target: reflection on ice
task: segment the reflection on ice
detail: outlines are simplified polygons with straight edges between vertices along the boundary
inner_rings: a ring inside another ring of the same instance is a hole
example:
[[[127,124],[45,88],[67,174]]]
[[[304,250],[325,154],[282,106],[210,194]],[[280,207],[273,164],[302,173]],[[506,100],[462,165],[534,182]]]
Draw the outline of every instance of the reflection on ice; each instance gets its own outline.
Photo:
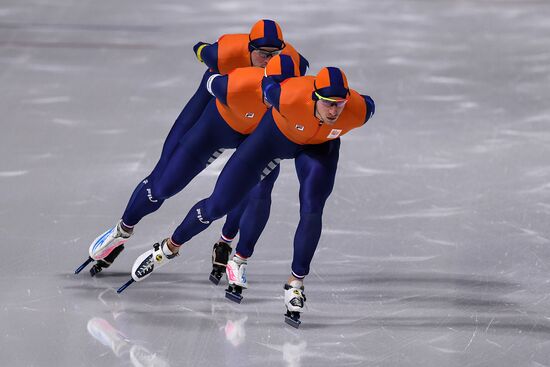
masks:
[[[169,363],[163,358],[157,354],[152,352],[145,347],[128,339],[123,333],[115,328],[105,319],[97,317],[92,317],[87,324],[87,329],[90,335],[105,346],[111,349],[115,356],[121,359],[129,359],[134,367],[168,367]]]

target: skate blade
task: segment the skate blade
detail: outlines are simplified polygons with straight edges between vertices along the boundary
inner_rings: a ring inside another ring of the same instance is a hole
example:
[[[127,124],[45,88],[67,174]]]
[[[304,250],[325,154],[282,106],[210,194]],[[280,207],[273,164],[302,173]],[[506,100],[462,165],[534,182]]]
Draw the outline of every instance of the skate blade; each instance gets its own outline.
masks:
[[[209,279],[213,284],[218,285],[219,285],[221,277],[221,275],[219,279],[216,275],[213,274],[210,274]]]
[[[117,290],[117,293],[120,294],[122,292],[129,286],[134,282],[135,282],[134,279],[131,279],[128,281]]]
[[[81,272],[85,267],[93,261],[94,261],[90,256],[85,262],[76,269],[74,273],[77,274]]]
[[[285,323],[286,323],[291,326],[297,329],[298,329],[301,323],[302,322],[298,319],[295,319],[289,316],[285,315]]]
[[[239,304],[240,304],[243,298],[244,297],[240,294],[229,291],[226,290],[226,292],[225,297],[230,300]]]
[[[90,270],[90,275],[93,277],[100,272],[101,272],[103,268],[96,264]]]

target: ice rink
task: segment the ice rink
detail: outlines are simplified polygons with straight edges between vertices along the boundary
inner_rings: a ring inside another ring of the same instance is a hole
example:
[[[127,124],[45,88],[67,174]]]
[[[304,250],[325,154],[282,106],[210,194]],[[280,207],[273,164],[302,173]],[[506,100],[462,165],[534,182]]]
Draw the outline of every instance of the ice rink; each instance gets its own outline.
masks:
[[[292,367],[379,366],[397,367],[550,366],[550,2],[543,0],[452,0],[216,1],[136,0],[102,1],[2,0],[0,4],[0,235],[2,254],[0,273],[0,366],[233,366]],[[247,33],[252,24],[263,17],[280,22],[286,39],[308,58],[313,75],[323,66],[339,66],[346,71],[351,87],[375,98],[377,113],[367,125],[343,137],[336,187],[325,209],[323,234],[306,283],[307,307],[299,330],[284,324],[283,285],[290,271],[293,235],[298,221],[298,184],[292,160],[282,162],[282,173],[274,189],[271,219],[247,268],[250,285],[240,306],[224,298],[225,283],[216,287],[208,281],[212,243],[218,238],[222,219],[185,246],[178,260],[117,296],[116,289],[128,279],[133,259],[172,232],[195,201],[208,196],[230,152],[226,152],[182,192],[137,226],[135,234],[113,266],[92,279],[86,271],[74,276],[73,271],[86,257],[90,241],[117,222],[135,185],[152,170],[172,123],[197,87],[204,68],[195,58],[191,47],[198,41],[214,42],[223,33]]]

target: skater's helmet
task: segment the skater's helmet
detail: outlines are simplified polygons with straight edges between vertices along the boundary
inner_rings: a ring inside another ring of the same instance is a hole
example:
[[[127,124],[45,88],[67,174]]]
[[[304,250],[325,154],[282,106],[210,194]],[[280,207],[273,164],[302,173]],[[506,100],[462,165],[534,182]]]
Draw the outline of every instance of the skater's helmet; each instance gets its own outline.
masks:
[[[313,100],[317,101],[321,99],[337,102],[347,101],[350,95],[350,93],[346,76],[342,70],[336,67],[323,67],[315,77],[314,86],[315,89],[312,94]]]
[[[278,83],[280,83],[288,78],[300,76],[299,68],[291,57],[287,55],[277,55],[272,58],[267,64],[266,68],[264,70],[264,75],[271,78]]]
[[[283,39],[283,35],[280,26],[275,21],[267,19],[262,19],[254,24],[249,34],[249,52],[265,47],[274,48],[281,50],[285,47],[285,43]]]

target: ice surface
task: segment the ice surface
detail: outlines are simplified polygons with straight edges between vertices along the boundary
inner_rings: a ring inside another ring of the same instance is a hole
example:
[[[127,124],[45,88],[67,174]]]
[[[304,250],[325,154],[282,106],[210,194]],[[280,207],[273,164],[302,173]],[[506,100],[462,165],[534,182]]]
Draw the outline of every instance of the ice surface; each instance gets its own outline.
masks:
[[[550,77],[550,3],[542,0],[343,0],[327,3],[316,1],[131,1],[101,2],[4,0],[0,5],[0,156],[0,236],[4,258],[0,270],[0,353],[3,366],[390,366],[395,367],[550,366]],[[175,264],[117,296],[115,289],[125,282],[135,257],[174,229],[195,201],[208,195],[230,151],[195,180],[187,189],[141,222],[123,254],[112,267],[92,280],[85,271],[78,276],[71,274],[86,257],[90,241],[117,221],[135,185],[153,168],[170,125],[197,86],[204,68],[193,57],[192,46],[198,41],[214,41],[223,33],[247,31],[252,23],[263,17],[279,20],[286,38],[310,60],[312,74],[325,65],[343,66],[352,87],[374,97],[378,110],[372,122],[344,137],[336,186],[325,210],[323,235],[306,284],[307,306],[299,331],[284,324],[283,285],[289,271],[293,235],[298,218],[297,187],[293,164],[285,161],[273,195],[272,217],[248,266],[250,286],[240,306],[225,300],[223,286],[214,287],[208,280],[211,246],[217,238],[221,222],[191,241]]]

